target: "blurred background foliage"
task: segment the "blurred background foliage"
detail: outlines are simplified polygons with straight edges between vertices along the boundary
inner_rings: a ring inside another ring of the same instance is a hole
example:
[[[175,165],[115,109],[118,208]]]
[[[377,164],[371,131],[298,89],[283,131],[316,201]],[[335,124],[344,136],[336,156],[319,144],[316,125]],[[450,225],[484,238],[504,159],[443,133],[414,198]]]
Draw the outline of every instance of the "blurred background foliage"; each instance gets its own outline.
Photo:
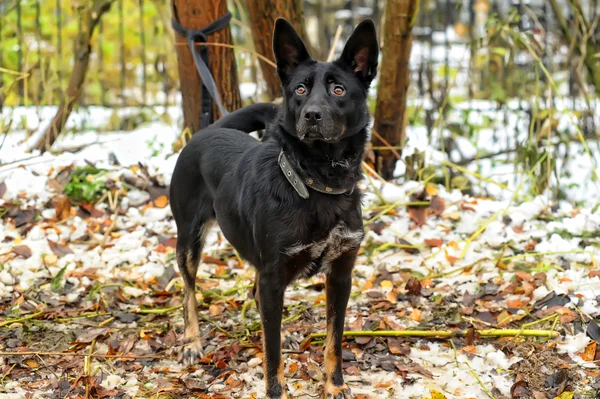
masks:
[[[169,26],[170,11],[166,2],[149,0],[118,0],[104,17],[94,38],[92,59],[86,82],[85,94],[81,100],[83,105],[108,105],[112,106],[165,104],[174,101],[173,96],[177,87],[176,57],[173,48],[173,36]],[[0,66],[8,70],[29,73],[27,79],[19,79],[18,75],[2,73],[3,104],[10,106],[19,105],[46,105],[60,103],[73,63],[73,42],[79,30],[81,9],[89,5],[85,0],[11,0],[1,3]]]
[[[581,96],[581,85],[571,68],[570,54],[564,52],[564,38],[552,16],[553,12],[547,0],[422,0],[414,31],[414,47],[411,63],[415,79],[411,90],[421,98],[428,97],[438,105],[444,101],[444,94],[455,80],[451,100],[457,102],[469,99],[487,99],[503,104],[510,98],[531,96],[540,91],[539,83],[547,80],[535,69],[535,62],[515,37],[515,33],[533,37],[542,48],[536,48],[557,83],[563,83],[563,94],[573,98]],[[175,103],[178,83],[173,34],[170,27],[171,10],[168,2],[157,0],[117,0],[103,19],[94,39],[92,59],[82,104],[111,106],[162,105]],[[13,73],[1,73],[0,103],[8,106],[58,104],[61,100],[73,61],[73,43],[79,28],[80,10],[89,5],[89,0],[7,0],[0,3],[0,67],[15,72],[28,73],[26,80]],[[320,58],[326,58],[338,25],[344,26],[341,44],[356,22],[367,17],[373,18],[381,24],[385,0],[306,0],[305,5],[306,25],[312,46]],[[231,28],[236,44],[246,49],[253,49],[248,20],[243,0],[231,0],[229,9],[235,15]],[[259,79],[255,57],[245,51],[238,51],[241,82]],[[594,0],[585,0],[583,7],[590,10],[589,23],[594,23],[597,4]],[[569,8],[565,5],[565,14],[569,16]],[[463,49],[469,47],[469,54],[464,54]]]
[[[419,137],[421,131],[426,143],[447,154],[453,165],[436,163],[419,153],[423,148],[412,147],[402,156],[406,169],[400,172],[408,179],[433,180],[467,191],[492,179],[499,188],[510,182],[520,188],[522,175],[529,176],[528,193],[534,196],[550,189],[555,198],[566,197],[575,169],[565,168],[575,159],[577,168],[585,167],[588,180],[597,180],[595,156],[600,153],[598,100],[600,69],[600,2],[595,0],[421,0],[413,34],[407,114],[409,129]],[[179,97],[174,36],[170,26],[170,2],[158,0],[116,0],[95,34],[91,62],[80,106],[135,107],[135,112],[112,118],[104,128],[110,130],[129,129],[166,112],[157,110],[156,105],[178,105]],[[0,3],[0,107],[58,105],[63,98],[73,61],[73,42],[79,30],[81,10],[89,6],[90,0],[5,0]],[[338,55],[356,23],[367,17],[374,19],[382,32],[385,0],[304,0],[305,26],[316,58],[325,59],[333,44]],[[247,103],[265,99],[265,88],[257,62],[244,0],[229,0],[229,9],[234,15],[231,24],[243,100]],[[340,41],[333,41],[338,26],[343,29]],[[369,98],[373,110],[377,82]],[[467,174],[460,166],[470,167]]]

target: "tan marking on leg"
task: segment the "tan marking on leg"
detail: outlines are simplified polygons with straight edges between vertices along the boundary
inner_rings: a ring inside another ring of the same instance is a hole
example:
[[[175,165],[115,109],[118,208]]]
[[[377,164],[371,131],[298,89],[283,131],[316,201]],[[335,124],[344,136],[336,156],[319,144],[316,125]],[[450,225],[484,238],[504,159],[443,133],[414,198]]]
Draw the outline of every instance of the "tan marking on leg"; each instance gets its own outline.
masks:
[[[346,383],[340,386],[335,386],[333,383],[333,375],[336,370],[339,358],[335,353],[334,327],[335,313],[331,312],[328,316],[327,325],[327,335],[325,343],[324,358],[324,375],[325,379],[323,389],[323,399],[352,399],[353,397]]]
[[[264,376],[265,388],[265,392],[268,392],[269,385],[267,375],[268,377],[268,362],[266,350],[266,343],[264,329],[263,331],[262,338],[261,338],[263,350],[263,364]]]
[[[281,399],[288,399],[286,387],[285,383],[284,370],[284,362],[282,357],[277,372],[277,381],[281,384],[283,391]],[[263,366],[264,374],[265,390],[268,391],[269,385],[267,376],[268,374],[268,362],[266,352],[265,334],[263,332],[262,336],[263,356]]]
[[[280,362],[280,364],[277,371],[277,379],[279,383],[283,386],[285,385],[284,372],[284,365],[283,358]]]
[[[189,287],[185,283],[185,296],[184,300],[185,322],[185,327],[184,338],[186,342],[188,342],[199,338],[199,332],[198,309],[197,300],[195,294],[195,286]],[[195,271],[198,268],[193,266],[191,253],[189,250],[186,254],[186,262],[187,266]]]
[[[186,319],[184,337],[186,341],[194,338],[199,337],[199,324],[197,312],[197,302],[194,293],[186,293],[185,297],[185,305],[184,307],[186,315]]]
[[[281,397],[282,399],[286,399],[288,398],[287,393],[284,375],[284,362],[283,358],[281,358],[277,373],[277,379],[281,386],[282,386],[283,392]]]
[[[184,281],[184,343],[182,355],[184,365],[194,365],[202,356],[202,344],[200,338],[200,334],[198,318],[198,308],[195,289],[195,283],[190,286],[185,278]],[[185,272],[195,277],[198,265],[192,263],[191,251],[187,251],[186,255],[186,261],[184,266],[187,270]]]
[[[333,330],[333,317],[332,320],[328,320],[327,329],[327,335],[325,344],[324,359],[324,368],[326,379],[326,381],[329,381],[335,370],[337,365],[337,357],[335,353],[335,346]]]
[[[337,367],[338,359],[335,353],[334,347],[333,328],[333,320],[328,325],[328,332],[325,344],[324,365],[325,379],[323,389],[323,399],[349,399],[353,398],[350,390],[346,384],[339,386],[335,386],[333,383],[333,375]]]

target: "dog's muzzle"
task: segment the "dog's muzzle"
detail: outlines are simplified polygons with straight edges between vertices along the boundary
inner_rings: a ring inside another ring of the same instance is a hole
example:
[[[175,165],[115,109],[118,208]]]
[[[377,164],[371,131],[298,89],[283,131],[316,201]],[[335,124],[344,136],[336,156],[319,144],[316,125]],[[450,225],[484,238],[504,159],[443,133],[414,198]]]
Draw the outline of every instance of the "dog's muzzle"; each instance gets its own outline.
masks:
[[[317,140],[326,141],[338,141],[344,129],[336,129],[334,121],[329,115],[321,113],[316,115],[312,114],[307,115],[305,111],[296,123],[296,129],[299,139],[313,141]]]

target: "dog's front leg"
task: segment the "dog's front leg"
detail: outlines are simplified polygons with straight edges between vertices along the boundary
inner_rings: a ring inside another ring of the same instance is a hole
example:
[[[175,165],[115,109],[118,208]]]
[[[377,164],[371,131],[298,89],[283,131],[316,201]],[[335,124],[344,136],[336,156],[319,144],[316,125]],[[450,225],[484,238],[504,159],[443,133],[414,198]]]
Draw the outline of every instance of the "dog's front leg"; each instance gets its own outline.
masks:
[[[266,387],[267,399],[287,399],[284,377],[284,364],[281,358],[281,326],[285,285],[283,279],[276,273],[260,273],[257,293],[258,301],[263,327],[264,366]]]
[[[352,280],[352,271],[356,258],[356,250],[345,253],[333,262],[328,273],[326,283],[327,317],[327,335],[324,359],[324,383],[323,399],[349,399],[353,397],[350,390],[344,382],[342,367],[342,342],[346,310],[351,290]]]

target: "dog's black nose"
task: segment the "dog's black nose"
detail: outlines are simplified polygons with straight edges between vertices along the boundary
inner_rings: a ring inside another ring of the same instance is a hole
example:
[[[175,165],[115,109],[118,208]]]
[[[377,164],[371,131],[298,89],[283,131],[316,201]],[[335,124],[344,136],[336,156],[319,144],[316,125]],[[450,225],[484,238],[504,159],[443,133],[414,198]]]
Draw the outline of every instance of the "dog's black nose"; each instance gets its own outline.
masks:
[[[308,123],[315,124],[319,123],[322,118],[322,113],[320,108],[316,106],[312,105],[305,110],[304,117]]]

